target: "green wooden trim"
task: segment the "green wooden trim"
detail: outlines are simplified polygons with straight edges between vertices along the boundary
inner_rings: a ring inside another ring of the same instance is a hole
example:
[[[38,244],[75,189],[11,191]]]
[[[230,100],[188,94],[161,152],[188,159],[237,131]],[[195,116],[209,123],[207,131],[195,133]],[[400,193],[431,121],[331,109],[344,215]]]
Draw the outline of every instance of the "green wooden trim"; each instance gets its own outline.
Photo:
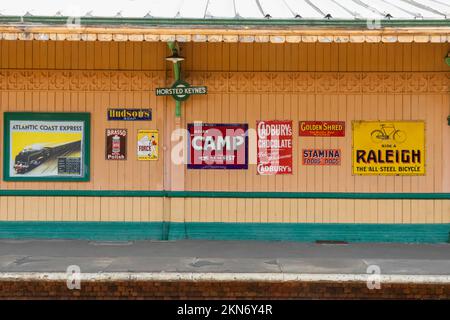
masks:
[[[356,193],[334,192],[231,192],[219,191],[215,192],[195,191],[170,191],[169,197],[176,198],[190,197],[191,198],[266,198],[297,199],[306,198],[329,199],[450,199],[450,193]]]
[[[173,240],[186,239],[231,240],[257,240],[313,242],[320,240],[356,242],[383,242],[406,243],[444,243],[449,241],[450,224],[380,224],[316,223],[193,223],[177,223],[171,222],[169,239]]]
[[[0,239],[73,239],[94,240],[117,241],[144,240],[160,240],[164,239],[162,222],[71,222],[51,222],[29,221],[17,222],[19,221],[0,221]]]
[[[172,18],[134,18],[112,17],[80,17],[80,24],[92,26],[99,25],[133,25],[150,27],[211,26],[217,27],[242,26],[255,26],[267,28],[289,26],[343,28],[350,28],[367,29],[367,19],[304,19],[300,18],[294,19],[221,19],[218,18],[208,19]],[[66,25],[69,17],[65,16],[0,16],[0,24],[15,24],[19,25],[34,23],[38,24],[57,25]],[[444,18],[440,19],[384,19],[379,21],[382,27],[402,27],[406,28],[411,27],[446,27],[450,26],[450,20]]]
[[[115,190],[14,190],[8,189],[10,190],[0,190],[0,196],[10,196],[33,197],[100,197],[167,197],[167,192],[163,191],[149,191]]]
[[[0,196],[15,196],[38,197],[140,197],[157,197],[180,198],[258,198],[281,199],[375,199],[390,199],[394,200],[399,199],[434,200],[446,200],[450,199],[450,193],[356,193],[334,192],[249,192],[203,191],[171,191],[157,190],[153,191],[137,190],[35,190],[16,190],[11,189],[7,190],[0,190]]]
[[[66,113],[62,112],[4,112],[4,121],[3,172],[3,181],[67,181],[84,182],[90,180],[90,113],[78,113],[70,112]],[[37,120],[60,121],[81,121],[84,123],[83,160],[83,167],[84,171],[82,177],[63,177],[30,177],[26,176],[22,177],[11,177],[9,172],[10,158],[10,120]]]
[[[216,223],[206,222],[202,223],[194,222],[185,223],[171,222],[74,222],[0,221],[0,239],[72,239],[118,241],[143,240],[171,240],[194,239],[219,240],[242,240],[285,241],[312,242],[320,240],[356,242],[386,242],[409,243],[444,243],[449,241],[450,224],[361,224],[311,223]]]

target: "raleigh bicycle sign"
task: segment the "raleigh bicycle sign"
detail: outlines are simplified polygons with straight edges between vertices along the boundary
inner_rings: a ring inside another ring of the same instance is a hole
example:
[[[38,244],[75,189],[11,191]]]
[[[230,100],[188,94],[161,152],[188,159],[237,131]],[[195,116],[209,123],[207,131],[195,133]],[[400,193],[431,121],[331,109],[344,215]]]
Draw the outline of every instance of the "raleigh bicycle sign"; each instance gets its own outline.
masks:
[[[155,92],[156,96],[166,96],[171,95],[175,100],[180,101],[184,101],[191,95],[202,95],[207,94],[207,86],[191,86],[186,82],[182,80],[178,80],[173,84],[171,88],[156,88]]]
[[[352,153],[353,170],[353,174],[362,175],[425,175],[425,125],[424,121],[352,121],[353,141],[353,149]]]

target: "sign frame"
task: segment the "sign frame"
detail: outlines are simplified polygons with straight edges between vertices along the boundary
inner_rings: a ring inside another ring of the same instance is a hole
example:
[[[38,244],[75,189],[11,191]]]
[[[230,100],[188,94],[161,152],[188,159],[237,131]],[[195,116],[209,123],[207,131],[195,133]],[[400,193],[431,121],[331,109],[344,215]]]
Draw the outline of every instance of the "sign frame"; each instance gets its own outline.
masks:
[[[79,113],[67,112],[4,112],[4,116],[3,157],[3,181],[53,181],[76,182],[83,182],[90,181],[90,144],[91,130],[90,126],[91,114],[88,112]],[[32,121],[74,121],[83,122],[83,136],[81,148],[82,152],[81,162],[82,168],[82,174],[79,176],[42,176],[38,177],[34,176],[10,176],[11,144],[11,138],[10,123],[15,120]]]

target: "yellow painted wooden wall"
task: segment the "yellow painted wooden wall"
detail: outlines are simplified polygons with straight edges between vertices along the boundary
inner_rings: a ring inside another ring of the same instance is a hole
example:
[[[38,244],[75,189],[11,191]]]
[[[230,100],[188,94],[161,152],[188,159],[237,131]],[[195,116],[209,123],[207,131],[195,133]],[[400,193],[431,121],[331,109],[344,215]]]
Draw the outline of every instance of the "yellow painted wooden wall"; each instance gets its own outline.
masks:
[[[58,182],[0,182],[0,188],[5,189],[53,189],[107,190],[112,189],[127,190],[131,189],[152,190],[163,190],[163,167],[164,155],[162,152],[160,161],[138,161],[135,156],[137,129],[157,129],[162,133],[164,129],[164,99],[158,99],[150,90],[156,86],[164,85],[165,72],[161,68],[165,51],[161,45],[144,43],[139,45],[139,51],[133,43],[120,43],[12,41],[0,41],[0,111],[34,111],[91,112],[91,182],[64,183]],[[105,128],[128,128],[128,161],[105,161]],[[115,107],[142,108],[152,108],[153,120],[149,122],[113,121],[106,121],[107,109]],[[144,69],[154,71],[118,71]]]
[[[450,68],[445,65],[443,58],[450,49],[448,44],[313,44],[183,43],[182,52],[186,59],[181,70],[189,83],[208,85],[209,95],[191,97],[183,107],[182,127],[195,120],[207,122],[246,122],[254,128],[257,120],[292,119],[294,124],[294,174],[290,176],[264,177],[257,175],[255,165],[250,165],[247,171],[184,170],[184,190],[345,192],[450,192],[450,169],[445,160],[450,156],[450,131],[445,118],[450,114],[449,89]],[[163,60],[169,51],[165,43],[109,42],[0,41],[0,111],[86,111],[92,113],[91,181],[86,183],[30,182],[0,182],[0,189],[155,190],[169,189],[178,182],[165,178],[163,167],[166,154],[161,151],[159,162],[136,161],[134,149],[137,129],[160,129],[160,141],[168,145],[167,132],[174,128],[173,115],[174,104],[171,98],[155,97],[153,88],[169,85],[172,77],[171,66]],[[287,200],[247,199],[200,199],[114,198],[50,197],[33,199],[32,206],[27,198],[0,197],[0,220],[42,220],[159,221],[168,212],[168,218],[177,221],[331,222],[394,222],[398,223],[427,222],[450,222],[449,200],[343,200],[309,199]],[[427,173],[425,177],[360,177],[351,175],[351,120],[419,119],[426,121]],[[346,138],[298,138],[298,120],[343,120],[347,122]],[[127,128],[129,132],[128,161],[104,161],[104,132],[107,127]],[[340,167],[306,167],[299,164],[301,148],[342,148],[344,161]],[[144,125],[137,122],[111,122],[106,120],[106,108],[115,107],[152,107],[154,120]]]
[[[185,68],[187,80],[195,84],[208,84],[209,95],[195,97],[186,102],[184,124],[196,121],[211,122],[248,123],[250,128],[255,128],[257,120],[293,120],[294,174],[270,177],[257,175],[255,163],[247,171],[185,170],[185,189],[190,190],[264,191],[349,192],[450,192],[450,173],[442,160],[450,156],[450,148],[448,142],[449,130],[446,119],[449,112],[449,98],[450,70],[443,60],[450,48],[448,44],[331,44],[185,44],[184,53],[187,57]],[[351,120],[387,120],[426,120],[427,175],[422,177],[361,177],[351,175]],[[346,121],[346,138],[298,138],[298,124],[299,120],[337,120]],[[300,166],[302,148],[341,148],[343,156],[342,166]]]

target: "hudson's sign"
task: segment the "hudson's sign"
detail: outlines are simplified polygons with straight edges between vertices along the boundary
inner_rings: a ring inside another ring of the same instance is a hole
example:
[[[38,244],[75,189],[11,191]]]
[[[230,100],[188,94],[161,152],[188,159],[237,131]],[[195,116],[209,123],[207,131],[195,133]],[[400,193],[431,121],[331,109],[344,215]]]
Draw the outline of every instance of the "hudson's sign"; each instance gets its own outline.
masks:
[[[108,109],[108,120],[120,120],[131,121],[148,120],[152,120],[152,110],[150,109],[136,109],[114,108],[110,108],[112,109]]]
[[[325,137],[345,137],[345,121],[300,121],[299,126],[299,136],[304,136]]]

